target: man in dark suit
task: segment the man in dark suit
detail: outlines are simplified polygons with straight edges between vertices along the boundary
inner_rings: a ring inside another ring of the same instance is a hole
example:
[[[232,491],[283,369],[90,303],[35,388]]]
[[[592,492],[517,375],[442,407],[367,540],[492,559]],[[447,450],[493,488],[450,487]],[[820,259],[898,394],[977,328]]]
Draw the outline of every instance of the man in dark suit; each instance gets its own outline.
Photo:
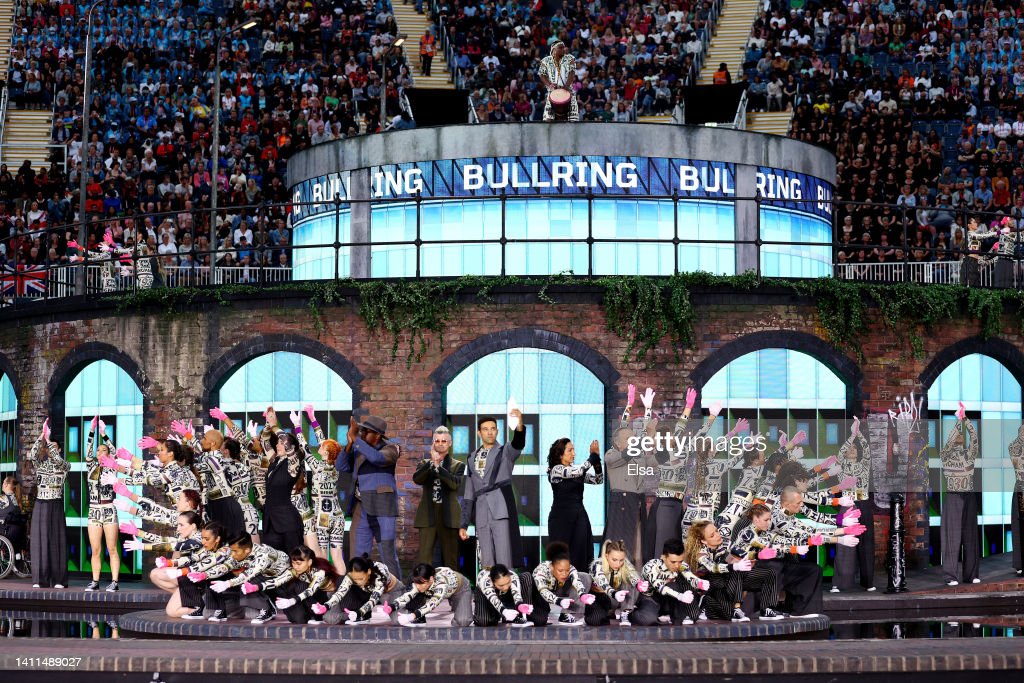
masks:
[[[413,476],[413,481],[424,488],[415,519],[415,527],[420,529],[419,562],[432,564],[435,545],[440,543],[444,565],[457,571],[458,531],[460,527],[461,509],[458,498],[465,473],[465,464],[451,457],[452,438],[448,428],[441,426],[434,431],[431,451],[419,464]]]
[[[373,541],[377,542],[381,560],[395,578],[402,579],[395,542],[398,510],[395,468],[399,455],[398,446],[387,442],[386,435],[387,421],[375,416],[369,416],[359,423],[352,417],[345,449],[336,460],[336,469],[342,473],[349,472],[353,476],[347,497],[354,539],[353,557],[372,552]]]

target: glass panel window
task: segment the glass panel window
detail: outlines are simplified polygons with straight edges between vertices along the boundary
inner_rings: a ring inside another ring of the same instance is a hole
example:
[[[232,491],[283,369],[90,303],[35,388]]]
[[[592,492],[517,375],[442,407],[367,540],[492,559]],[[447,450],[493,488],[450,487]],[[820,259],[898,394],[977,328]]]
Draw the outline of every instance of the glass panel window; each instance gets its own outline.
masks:
[[[539,562],[551,503],[551,488],[546,479],[546,457],[550,444],[559,438],[570,437],[577,446],[577,461],[582,462],[593,439],[604,442],[604,386],[590,371],[572,359],[551,351],[526,348],[517,348],[488,355],[467,367],[449,383],[445,390],[445,407],[454,439],[455,456],[464,460],[478,447],[477,419],[485,414],[499,418],[499,443],[511,437],[503,426],[507,400],[514,397],[524,413],[527,443],[515,467],[513,478],[526,557],[516,559],[517,565],[534,566]],[[604,524],[604,486],[586,486],[584,501],[592,524],[595,544],[602,535]],[[475,558],[470,554],[463,558],[460,570],[467,575],[475,572]]]
[[[136,455],[142,455],[136,447],[137,440],[142,437],[143,396],[131,376],[119,366],[106,359],[89,363],[78,372],[65,389],[65,423],[62,430],[54,429],[55,437],[64,448],[64,454],[71,466],[65,490],[65,511],[68,529],[68,552],[69,572],[91,572],[90,548],[86,529],[88,524],[88,491],[86,481],[85,448],[91,420],[98,415],[107,425],[107,434],[116,445],[127,449]],[[141,553],[124,551],[119,543],[118,550],[121,554],[121,574],[129,576],[142,574]],[[104,551],[102,572],[109,575],[109,561]],[[119,513],[121,521],[136,520],[125,513]]]
[[[1007,456],[1009,443],[1016,437],[1022,417],[1021,407],[1022,393],[1021,386],[1005,366],[995,359],[981,354],[970,354],[959,359],[944,369],[928,389],[927,400],[929,427],[929,462],[932,486],[929,502],[933,564],[939,563],[941,556],[941,512],[945,499],[945,484],[939,452],[957,423],[955,415],[961,400],[967,408],[966,417],[973,422],[978,432],[980,451],[975,471],[975,488],[981,492],[978,522],[983,529],[982,556],[1011,551],[1006,541],[1010,536],[1011,520],[1011,498],[1015,479],[1012,466]]]
[[[785,349],[762,349],[735,359],[710,378],[701,390],[701,404],[706,407],[717,401],[722,402],[724,419],[716,428],[724,434],[741,416],[749,421],[751,433],[759,432],[767,437],[769,451],[774,449],[781,430],[791,435],[802,429],[808,433],[808,441],[803,444],[803,463],[808,467],[837,453],[846,434],[842,434],[847,405],[846,384],[826,366],[815,358],[801,352]],[[739,483],[740,469],[733,469],[723,480],[723,497]],[[829,559],[822,552],[818,561],[827,563]],[[832,569],[826,565],[826,574]]]

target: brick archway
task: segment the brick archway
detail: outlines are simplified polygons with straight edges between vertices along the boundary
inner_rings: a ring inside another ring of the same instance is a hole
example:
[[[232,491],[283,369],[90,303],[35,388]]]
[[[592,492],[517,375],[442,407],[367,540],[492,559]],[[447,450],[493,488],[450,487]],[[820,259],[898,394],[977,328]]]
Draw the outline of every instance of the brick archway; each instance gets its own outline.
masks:
[[[762,349],[787,349],[801,352],[811,356],[834,372],[845,383],[847,394],[846,398],[848,409],[856,415],[863,409],[863,374],[857,363],[843,354],[832,345],[812,334],[794,331],[767,331],[748,334],[722,347],[705,358],[690,374],[691,382],[698,392],[698,408],[700,404],[700,393],[703,386],[719,371],[738,358]]]
[[[624,394],[620,397],[615,390],[620,374],[606,357],[580,340],[553,331],[536,328],[518,328],[481,336],[460,347],[444,359],[430,375],[433,384],[432,425],[442,424],[447,411],[444,401],[444,391],[448,384],[463,370],[482,358],[494,353],[516,348],[529,348],[549,350],[565,356],[579,363],[596,376],[605,388],[604,397],[604,410],[606,417],[606,425],[610,425],[617,418],[615,405],[624,401]]]
[[[337,351],[315,340],[298,335],[286,334],[277,334],[254,337],[233,346],[210,364],[203,378],[202,406],[204,410],[208,410],[216,405],[220,388],[234,370],[257,357],[276,352],[291,352],[312,358],[324,364],[344,380],[352,390],[352,403],[353,413],[357,410],[361,402],[361,384],[364,376],[354,364]]]
[[[960,340],[946,347],[934,356],[919,376],[918,380],[921,393],[927,403],[927,392],[942,372],[954,363],[964,357],[973,354],[985,355],[1001,363],[1011,374],[1020,385],[1024,388],[1024,353],[1008,341],[995,337],[984,339],[976,336]],[[1024,411],[1024,402],[1022,402],[1022,411]]]

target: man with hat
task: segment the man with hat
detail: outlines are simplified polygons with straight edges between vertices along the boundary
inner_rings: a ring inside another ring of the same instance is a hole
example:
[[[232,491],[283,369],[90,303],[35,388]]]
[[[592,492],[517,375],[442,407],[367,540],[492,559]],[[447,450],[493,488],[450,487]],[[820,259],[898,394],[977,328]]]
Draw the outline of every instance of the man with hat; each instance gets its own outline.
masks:
[[[352,416],[345,449],[336,460],[336,469],[341,473],[351,473],[352,479],[347,492],[348,513],[352,521],[354,556],[372,552],[373,541],[377,542],[381,559],[393,576],[401,580],[401,573],[395,544],[398,509],[395,469],[399,454],[399,448],[386,439],[387,422],[378,416],[369,416],[359,423]]]

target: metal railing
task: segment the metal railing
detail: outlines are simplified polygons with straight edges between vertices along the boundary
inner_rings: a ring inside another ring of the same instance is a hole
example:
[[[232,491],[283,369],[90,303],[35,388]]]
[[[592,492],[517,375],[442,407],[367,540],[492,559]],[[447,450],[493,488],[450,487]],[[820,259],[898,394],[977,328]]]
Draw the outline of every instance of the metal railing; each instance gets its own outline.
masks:
[[[990,241],[971,253],[962,247],[914,247],[907,244],[911,223],[904,221],[902,246],[838,243],[830,236],[819,239],[781,239],[777,210],[825,221],[822,205],[836,215],[853,203],[816,200],[775,200],[758,197],[698,198],[676,195],[671,196],[567,194],[412,197],[276,205],[266,204],[229,208],[252,226],[254,245],[234,249],[227,241],[216,250],[207,249],[203,226],[210,225],[208,210],[193,211],[188,217],[200,243],[178,262],[178,254],[159,255],[156,251],[129,247],[90,253],[86,263],[72,246],[70,254],[40,265],[7,264],[0,271],[4,304],[16,306],[81,294],[92,296],[157,287],[198,287],[238,284],[269,286],[298,279],[446,277],[460,275],[545,275],[571,270],[580,277],[620,274],[663,276],[703,269],[728,275],[749,270],[770,277],[825,277],[883,283],[962,284],[960,259],[972,254],[979,258],[977,286],[1021,286],[1024,281],[1021,256],[997,256]],[[685,208],[696,203],[755,205],[753,226],[738,233],[730,215],[727,239],[699,236]],[[306,220],[326,221],[333,226],[333,242],[268,244],[266,231],[270,218],[281,211],[297,211],[300,218],[294,230],[301,230]],[[450,203],[465,211],[472,202],[486,202],[481,225],[441,230],[427,212]],[[571,208],[572,219],[559,229],[529,219],[525,208],[532,202],[558,201]],[[619,228],[622,201],[656,206],[662,218],[626,235]],[[372,239],[372,224],[379,212],[397,206],[413,221],[397,232],[401,239]],[[342,216],[346,226],[357,203],[368,203],[369,231],[364,239],[349,239],[342,231]],[[75,232],[72,226],[58,226],[27,235],[49,246],[53,237]],[[870,263],[871,258],[834,262],[838,252],[876,254],[884,263]],[[211,259],[236,250],[243,260],[211,269]],[[775,209],[769,233],[761,234],[762,209]],[[180,212],[153,216],[155,224],[183,218]],[[88,226],[95,237],[107,228],[107,222],[97,221]],[[84,291],[76,290],[76,275],[85,268]],[[902,220],[914,219],[915,211],[902,210]],[[793,226],[792,236],[804,228]]]
[[[925,262],[847,263],[837,263],[834,267],[836,279],[853,280],[882,283],[896,283],[909,282],[921,284],[961,284],[962,261],[929,261]],[[986,261],[979,264],[979,281],[981,287],[992,287],[994,283],[994,262]],[[1016,262],[1014,270],[1014,287],[1021,287],[1021,277],[1020,264]]]

